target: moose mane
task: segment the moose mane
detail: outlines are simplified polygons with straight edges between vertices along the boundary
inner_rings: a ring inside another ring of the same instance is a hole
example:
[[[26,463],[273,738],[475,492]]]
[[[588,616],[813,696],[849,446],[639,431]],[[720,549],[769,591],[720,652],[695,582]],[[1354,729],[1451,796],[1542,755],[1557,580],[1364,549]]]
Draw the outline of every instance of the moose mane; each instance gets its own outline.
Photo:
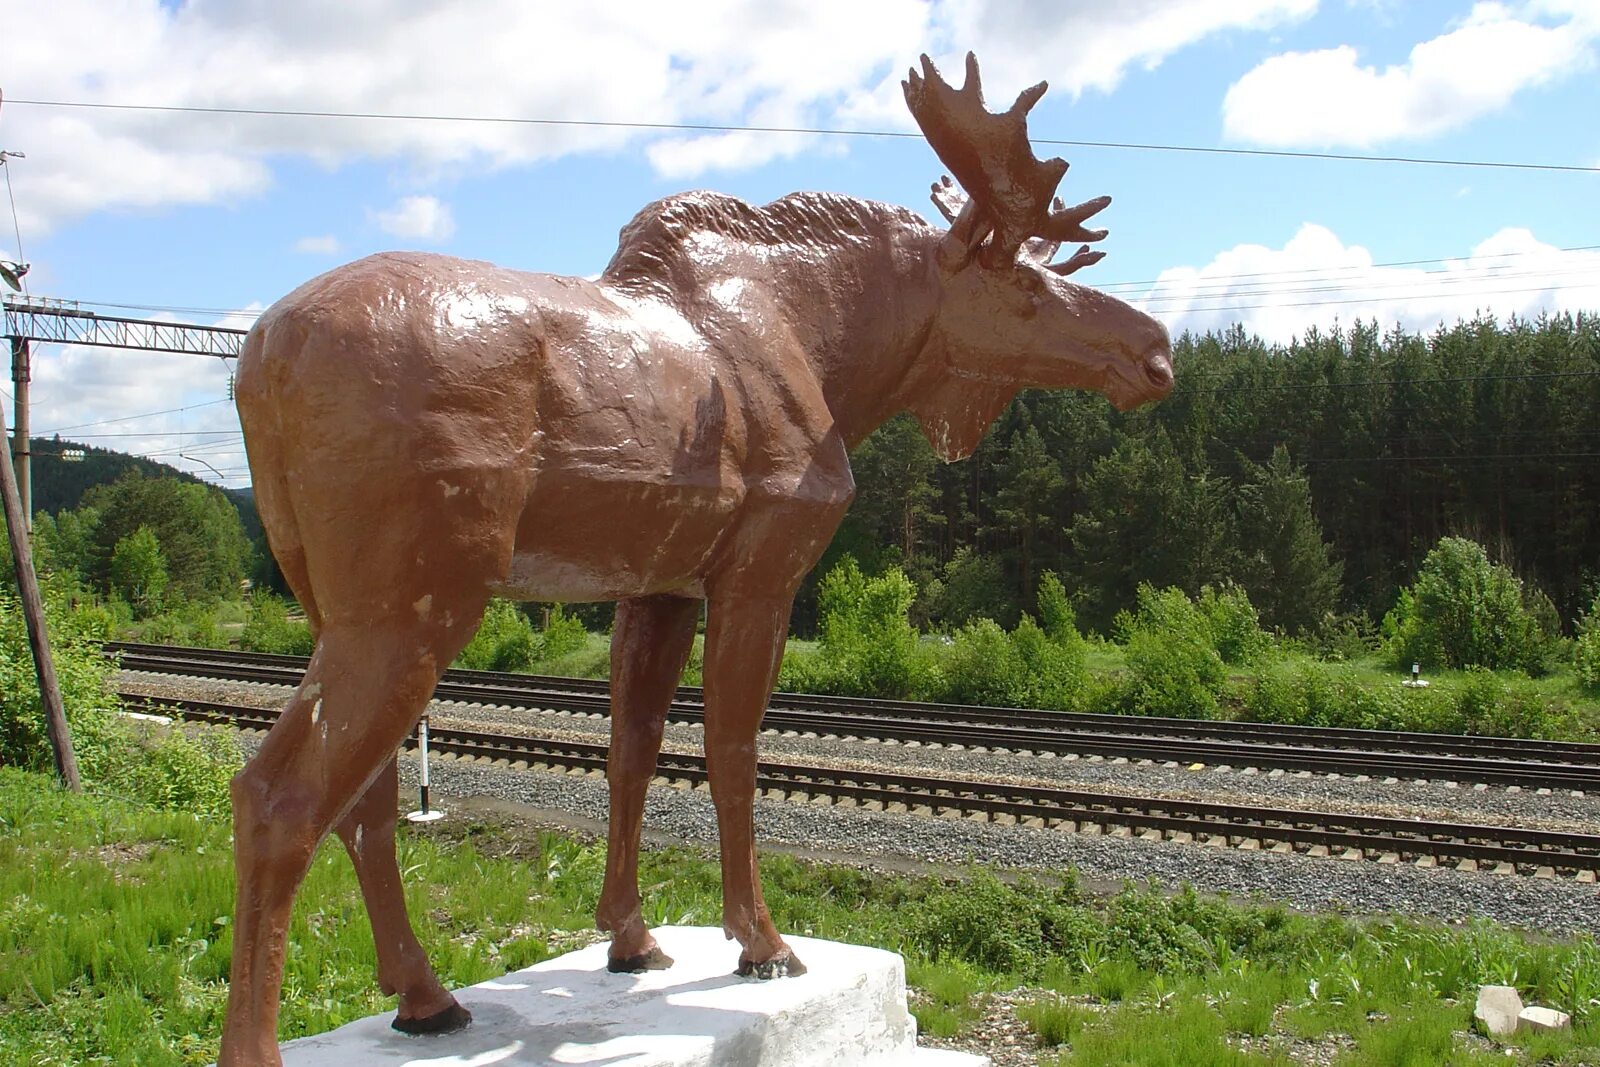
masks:
[[[678,290],[673,280],[696,276],[705,266],[694,254],[695,243],[708,236],[760,248],[785,247],[822,253],[879,243],[895,230],[928,228],[928,222],[906,208],[835,194],[812,192],[796,192],[759,207],[733,196],[698,190],[668,197],[645,206],[620,232],[618,248],[601,276],[607,283],[647,295],[666,297]]]

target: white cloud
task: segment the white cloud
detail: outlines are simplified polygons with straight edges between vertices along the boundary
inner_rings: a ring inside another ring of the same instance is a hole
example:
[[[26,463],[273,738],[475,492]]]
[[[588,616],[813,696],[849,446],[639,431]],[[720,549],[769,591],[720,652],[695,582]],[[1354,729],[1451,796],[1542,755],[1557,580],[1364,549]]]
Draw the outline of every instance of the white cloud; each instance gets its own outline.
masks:
[[[1005,87],[1010,95],[1043,77],[1056,89],[1078,94],[1090,89],[1108,93],[1116,87],[1130,67],[1154,69],[1170,55],[1217,32],[1234,29],[1265,30],[1311,16],[1318,6],[1317,0],[1145,0],[1125,0],[1112,4],[1062,4],[1052,0],[952,0],[947,6],[950,41],[977,50],[981,59],[1017,79],[1014,84],[996,83],[995,104],[1007,97],[997,90]]]
[[[1278,146],[1369,146],[1401,138],[1421,137],[1456,128],[1505,106],[1517,93],[1561,78],[1592,66],[1591,42],[1600,35],[1600,6],[1577,3],[1530,5],[1517,12],[1501,3],[1478,3],[1458,27],[1412,48],[1407,62],[1382,68],[1361,64],[1358,50],[1348,45],[1318,51],[1285,53],[1265,60],[1230,87],[1223,104],[1224,128],[1228,138]],[[1551,13],[1568,16],[1553,26],[1536,20]]]
[[[333,235],[304,236],[295,241],[293,248],[297,253],[316,255],[334,255],[340,252],[342,247],[340,241]]]
[[[433,196],[408,196],[401,199],[389,210],[371,212],[371,219],[385,232],[398,237],[435,242],[445,241],[454,234],[455,224],[449,206]]]
[[[1113,4],[1061,3],[1055,0],[946,0],[931,7],[928,39],[898,48],[886,74],[875,84],[867,83],[842,98],[837,111],[842,124],[912,129],[899,84],[919,52],[928,51],[942,72],[959,83],[967,50],[976,53],[982,65],[986,98],[993,108],[1006,106],[1022,88],[1047,79],[1053,91],[1077,96],[1089,90],[1110,93],[1132,69],[1153,70],[1172,54],[1216,34],[1234,30],[1262,32],[1311,16],[1318,8],[1318,0],[1125,0]]]
[[[1307,222],[1280,250],[1247,243],[1222,252],[1201,268],[1181,267],[1163,271],[1155,285],[1139,294],[1120,293],[1165,322],[1173,332],[1223,329],[1237,322],[1248,331],[1273,341],[1287,341],[1313,326],[1325,327],[1334,321],[1377,320],[1382,327],[1398,324],[1412,331],[1425,331],[1479,314],[1536,316],[1540,311],[1576,311],[1600,306],[1600,251],[1565,252],[1539,240],[1527,229],[1505,227],[1480,243],[1462,258],[1403,266],[1378,265],[1368,248],[1345,244],[1328,228]]]
[[[55,0],[8,10],[4,44],[6,144],[30,154],[14,176],[26,233],[37,233],[94,211],[236,201],[269,187],[272,161],[298,156],[334,166],[358,159],[392,160],[425,175],[525,164],[579,152],[608,152],[633,142],[657,142],[650,157],[662,173],[682,177],[713,168],[747,167],[810,147],[785,135],[684,135],[615,127],[326,119],[40,108],[15,102],[26,99],[200,107],[525,117],[546,119],[788,126],[907,125],[897,81],[920,50],[951,60],[970,47],[983,57],[996,101],[1043,76],[1070,92],[1112,88],[1131,69],[1154,66],[1180,47],[1227,28],[1262,29],[1311,13],[1317,0],[1132,0],[1104,5],[1002,0],[695,0],[691,3],[533,5],[517,0],[474,0],[428,5],[371,0],[330,5],[317,0],[222,0],[176,5],[155,0]]]

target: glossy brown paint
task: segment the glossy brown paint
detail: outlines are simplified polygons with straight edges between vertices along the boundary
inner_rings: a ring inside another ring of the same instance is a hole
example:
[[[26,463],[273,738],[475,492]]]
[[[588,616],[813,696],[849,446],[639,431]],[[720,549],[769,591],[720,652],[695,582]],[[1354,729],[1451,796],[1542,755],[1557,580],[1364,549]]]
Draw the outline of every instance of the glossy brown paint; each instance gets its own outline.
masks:
[[[668,966],[642,920],[636,877],[640,822],[668,707],[705,601],[706,752],[722,847],[725,931],[742,945],[738,970],[766,977],[803,970],[769,920],[756,871],[752,816],[758,729],[783,649],[794,590],[830,540],[854,492],[847,451],[890,415],[910,409],[945,459],[966,455],[1022,386],[1094,388],[1124,408],[1165,395],[1172,383],[1166,331],[1140,311],[1061,277],[1094,255],[1047,267],[1056,239],[1078,238],[1095,202],[1019,223],[1012,208],[969,202],[947,232],[900,208],[825,194],[797,194],[759,208],[714,193],[691,193],[649,205],[623,231],[617,255],[597,282],[512,271],[487,264],[418,253],[377,255],[318,277],[272,306],[248,335],[235,389],[261,515],[273,550],[318,639],[308,670],[280,720],[233,784],[237,891],[232,984],[220,1064],[277,1064],[276,1025],[289,906],[320,840],[336,829],[355,863],[374,928],[382,989],[399,994],[398,1027],[418,1032],[464,1026],[468,1016],[432,973],[406,918],[393,848],[396,750],[419,717],[441,673],[471,637],[489,597],[620,602],[612,645],[611,834],[597,925],[611,932],[614,969]],[[907,83],[908,100],[936,147],[976,119],[928,110],[929,65]],[[1048,236],[1049,251],[1001,244],[1029,231]],[[962,100],[980,99],[973,68]]]

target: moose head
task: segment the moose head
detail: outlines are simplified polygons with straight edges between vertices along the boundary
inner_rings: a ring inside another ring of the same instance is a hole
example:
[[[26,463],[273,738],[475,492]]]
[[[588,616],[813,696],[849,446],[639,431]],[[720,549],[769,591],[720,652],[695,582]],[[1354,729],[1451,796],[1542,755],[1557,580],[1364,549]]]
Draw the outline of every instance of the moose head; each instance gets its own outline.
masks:
[[[1161,322],[1115,298],[1066,278],[1105,257],[1087,244],[1105,239],[1108,231],[1083,225],[1112,201],[1103,195],[1067,208],[1055,193],[1069,166],[1064,159],[1037,160],[1028,139],[1026,116],[1047,90],[1045,81],[1022,91],[1007,112],[991,113],[985,105],[977,59],[968,53],[964,86],[951,88],[926,54],[902,84],[909,108],[931,147],[957,180],[946,176],[933,185],[932,200],[950,225],[932,257],[942,277],[943,299],[933,338],[942,351],[946,371],[955,381],[930,406],[913,405],[932,441],[949,459],[970,452],[994,415],[1021,386],[1098,390],[1122,411],[1167,395],[1173,384],[1169,337]],[[1067,260],[1052,263],[1062,244],[1083,242]],[[953,400],[967,418],[951,420],[947,408]],[[953,443],[951,430],[965,429]]]

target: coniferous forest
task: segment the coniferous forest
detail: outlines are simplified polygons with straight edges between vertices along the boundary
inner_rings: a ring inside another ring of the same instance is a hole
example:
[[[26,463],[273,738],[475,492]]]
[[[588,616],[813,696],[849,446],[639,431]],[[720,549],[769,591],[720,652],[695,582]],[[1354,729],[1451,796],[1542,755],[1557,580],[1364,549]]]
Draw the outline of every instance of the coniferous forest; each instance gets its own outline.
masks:
[[[796,606],[795,629],[803,635],[815,626],[815,581],[847,553],[869,573],[898,565],[917,585],[916,622],[945,627],[988,616],[1008,626],[1036,607],[1037,579],[1047,570],[1063,576],[1083,626],[1105,632],[1116,613],[1134,603],[1139,582],[1197,593],[1202,586],[1235,583],[1246,590],[1266,624],[1299,633],[1337,625],[1367,628],[1389,610],[1427,552],[1445,535],[1469,537],[1552,601],[1568,629],[1594,596],[1600,565],[1600,317],[1584,313],[1502,323],[1488,317],[1421,335],[1365,324],[1308,333],[1289,345],[1268,344],[1239,330],[1174,339],[1175,391],[1166,401],[1121,415],[1096,394],[1034,391],[1018,397],[970,459],[940,465],[914,422],[903,416],[880,428],[852,454],[859,494],[844,525]]]

